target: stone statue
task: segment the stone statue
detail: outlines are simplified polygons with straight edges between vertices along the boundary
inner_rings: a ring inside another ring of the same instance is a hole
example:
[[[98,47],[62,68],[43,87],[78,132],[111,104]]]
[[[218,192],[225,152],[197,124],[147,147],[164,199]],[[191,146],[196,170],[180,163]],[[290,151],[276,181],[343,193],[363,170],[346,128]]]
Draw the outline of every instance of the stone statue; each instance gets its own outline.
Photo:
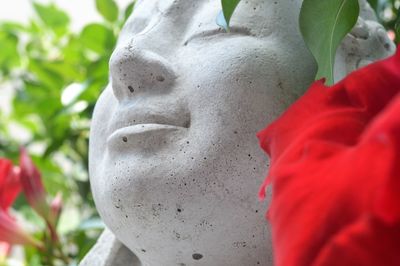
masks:
[[[258,201],[257,193],[266,173],[268,160],[259,147],[255,134],[275,118],[303,93],[312,81],[316,72],[316,66],[301,37],[298,28],[298,16],[302,0],[242,0],[231,21],[231,31],[227,33],[216,25],[215,19],[221,8],[219,0],[142,0],[137,3],[134,11],[120,34],[119,41],[110,61],[110,83],[99,99],[94,113],[90,143],[90,174],[93,193],[97,208],[107,227],[97,244],[80,265],[95,266],[181,266],[186,265],[229,266],[272,265],[272,255],[268,225],[264,215],[268,205]],[[387,37],[368,6],[362,1],[363,11],[355,30],[346,38],[337,55],[336,77],[340,79],[348,72],[364,64],[393,53],[394,46]]]

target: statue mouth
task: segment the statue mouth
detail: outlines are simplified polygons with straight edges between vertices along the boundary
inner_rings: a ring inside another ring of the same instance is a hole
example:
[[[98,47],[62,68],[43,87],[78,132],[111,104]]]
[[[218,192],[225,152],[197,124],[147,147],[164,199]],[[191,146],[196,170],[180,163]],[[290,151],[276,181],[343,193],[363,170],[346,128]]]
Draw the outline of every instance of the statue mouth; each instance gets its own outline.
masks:
[[[109,150],[121,151],[126,148],[131,149],[137,147],[156,149],[176,140],[177,138],[181,139],[183,132],[187,132],[190,127],[190,116],[189,112],[165,112],[156,112],[153,110],[143,112],[130,114],[131,113],[116,113],[114,117],[119,117],[110,125],[109,130],[110,134],[107,139],[107,145]]]

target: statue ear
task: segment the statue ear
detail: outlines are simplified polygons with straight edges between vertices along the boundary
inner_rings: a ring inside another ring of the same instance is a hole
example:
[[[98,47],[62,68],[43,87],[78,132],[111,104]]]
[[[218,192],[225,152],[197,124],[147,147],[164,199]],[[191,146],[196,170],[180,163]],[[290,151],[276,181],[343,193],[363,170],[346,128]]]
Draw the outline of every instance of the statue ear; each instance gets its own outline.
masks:
[[[365,20],[378,21],[378,19],[375,12],[371,7],[367,0],[359,0],[360,10],[360,17]]]
[[[394,43],[389,38],[383,26],[379,24],[374,10],[370,6],[367,0],[359,0],[360,6],[360,14],[357,23],[350,33],[345,37],[338,49],[335,60],[334,76],[335,82],[338,82],[351,72],[367,65],[375,61],[389,57],[395,53],[396,47]]]
[[[94,266],[92,265],[101,266],[140,266],[141,264],[136,255],[120,242],[110,230],[106,228],[103,232],[94,246],[80,263],[79,266]]]

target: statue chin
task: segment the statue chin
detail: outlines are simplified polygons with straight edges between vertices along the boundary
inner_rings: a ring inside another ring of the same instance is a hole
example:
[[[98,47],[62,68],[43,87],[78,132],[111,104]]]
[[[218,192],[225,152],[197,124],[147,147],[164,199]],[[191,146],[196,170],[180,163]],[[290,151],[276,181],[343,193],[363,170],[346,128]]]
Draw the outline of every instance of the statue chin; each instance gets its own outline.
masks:
[[[199,0],[142,0],[137,3],[134,11],[121,32],[117,46],[110,60],[110,83],[98,100],[93,117],[90,141],[90,174],[92,189],[97,208],[107,228],[97,243],[80,265],[144,265],[148,266],[221,265],[241,266],[246,265],[273,265],[270,231],[264,215],[268,202],[259,202],[257,196],[259,187],[266,174],[268,160],[259,148],[255,134],[273,120],[301,95],[312,82],[316,69],[313,58],[306,48],[298,31],[297,19],[302,1],[248,0],[240,3],[231,22],[231,30],[228,34],[215,25],[215,18],[221,8],[219,1]],[[376,21],[365,1],[361,1],[363,11],[356,28],[347,36],[337,53],[335,73],[337,80],[358,67],[393,53],[395,47],[382,32],[382,28]]]

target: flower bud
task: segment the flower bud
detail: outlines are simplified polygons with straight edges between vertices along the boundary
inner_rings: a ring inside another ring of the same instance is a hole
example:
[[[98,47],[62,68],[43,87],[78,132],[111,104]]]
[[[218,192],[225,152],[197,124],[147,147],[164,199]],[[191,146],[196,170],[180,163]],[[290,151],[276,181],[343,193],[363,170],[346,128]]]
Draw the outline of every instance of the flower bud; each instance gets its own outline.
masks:
[[[51,203],[50,208],[50,222],[55,226],[56,226],[62,209],[63,204],[62,199],[62,193],[60,192],[58,192],[56,196]]]
[[[20,153],[20,174],[21,182],[23,190],[28,202],[37,213],[47,220],[49,212],[49,207],[46,201],[46,193],[42,182],[40,173],[34,164],[24,148],[21,148]]]

